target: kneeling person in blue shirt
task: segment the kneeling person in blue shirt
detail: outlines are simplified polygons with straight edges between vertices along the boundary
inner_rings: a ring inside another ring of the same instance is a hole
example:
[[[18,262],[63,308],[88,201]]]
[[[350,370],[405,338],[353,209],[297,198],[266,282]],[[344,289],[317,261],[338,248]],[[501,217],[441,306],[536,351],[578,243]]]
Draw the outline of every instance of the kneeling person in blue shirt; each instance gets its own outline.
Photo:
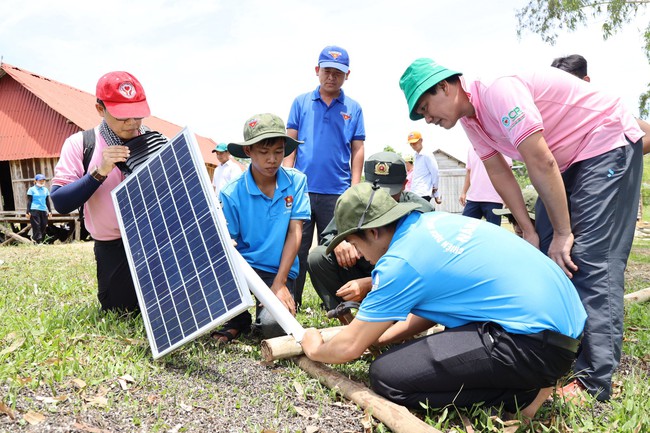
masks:
[[[396,202],[384,191],[363,182],[347,190],[336,203],[335,218],[340,233],[330,244],[330,250],[345,238],[375,267],[372,273],[373,287],[361,304],[355,319],[326,344],[315,329],[308,329],[301,343],[306,355],[313,360],[330,363],[342,363],[358,358],[369,346],[400,342],[437,324],[445,325],[446,331],[397,345],[376,359],[370,367],[370,384],[377,393],[397,403],[413,408],[422,408],[421,404],[438,408],[451,404],[466,408],[483,401],[486,406],[504,406],[505,410],[532,417],[552,390],[552,386],[569,370],[575,357],[587,315],[571,282],[556,264],[524,240],[492,224],[466,217],[440,212],[425,213],[413,212],[416,204]]]
[[[256,115],[247,120],[244,126],[244,142],[228,144],[228,150],[234,157],[251,159],[251,164],[244,174],[225,186],[219,193],[230,236],[236,243],[236,248],[287,309],[295,316],[294,286],[299,267],[297,253],[301,242],[303,221],[310,219],[310,208],[305,175],[295,169],[281,167],[282,160],[302,143],[286,135],[284,122],[278,116],[266,113]],[[252,320],[250,313],[245,312],[228,321],[220,330],[213,333],[212,337],[220,342],[228,342],[249,330]],[[256,322],[266,339],[284,334],[283,330],[267,310],[258,305],[256,312]]]

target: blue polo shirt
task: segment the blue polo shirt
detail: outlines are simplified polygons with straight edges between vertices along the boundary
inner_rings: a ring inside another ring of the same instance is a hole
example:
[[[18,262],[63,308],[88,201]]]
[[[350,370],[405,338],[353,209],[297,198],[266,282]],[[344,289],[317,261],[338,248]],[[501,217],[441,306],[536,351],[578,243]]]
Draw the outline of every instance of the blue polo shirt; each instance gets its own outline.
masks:
[[[252,267],[266,272],[277,273],[279,266],[290,220],[309,220],[311,215],[309,197],[306,188],[306,176],[295,169],[280,168],[276,175],[276,188],[273,198],[269,198],[261,192],[254,180],[250,165],[244,174],[224,187],[219,194],[230,235],[237,243],[236,248]],[[299,264],[296,256],[288,277],[294,280],[298,274]]]
[[[369,322],[403,320],[411,313],[451,328],[461,326],[471,322],[495,322],[512,334],[528,334],[549,330],[575,338],[583,332],[586,314],[576,290],[559,266],[524,240],[498,226],[479,220],[442,212],[421,213],[413,212],[399,221],[393,238],[386,254],[380,258],[373,272],[373,288],[361,304],[356,318]]]
[[[295,168],[307,175],[309,192],[323,194],[342,194],[351,184],[351,144],[353,140],[365,140],[365,130],[362,109],[358,103],[345,95],[342,89],[340,94],[329,106],[320,98],[319,87],[312,92],[298,96],[293,102],[287,122],[287,129],[294,129],[298,131],[298,139],[305,142],[297,148]]]
[[[48,211],[47,204],[47,198],[49,195],[49,190],[45,187],[35,185],[28,188],[27,195],[32,195],[32,201],[30,210]]]

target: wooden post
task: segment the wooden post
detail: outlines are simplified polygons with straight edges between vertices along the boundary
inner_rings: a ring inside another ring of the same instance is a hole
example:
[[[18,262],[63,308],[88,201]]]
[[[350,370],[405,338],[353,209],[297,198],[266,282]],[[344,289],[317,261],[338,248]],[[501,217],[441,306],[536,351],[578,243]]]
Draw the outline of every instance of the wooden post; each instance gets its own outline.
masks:
[[[650,300],[650,288],[647,288],[628,294],[624,296],[624,301],[626,304],[633,303],[639,303],[646,302]]]
[[[327,387],[336,391],[346,398],[352,401],[368,412],[387,426],[395,433],[443,433],[433,427],[425,423],[414,415],[406,408],[386,400],[366,387],[350,379],[318,362],[313,361],[303,355],[292,359],[298,366]]]

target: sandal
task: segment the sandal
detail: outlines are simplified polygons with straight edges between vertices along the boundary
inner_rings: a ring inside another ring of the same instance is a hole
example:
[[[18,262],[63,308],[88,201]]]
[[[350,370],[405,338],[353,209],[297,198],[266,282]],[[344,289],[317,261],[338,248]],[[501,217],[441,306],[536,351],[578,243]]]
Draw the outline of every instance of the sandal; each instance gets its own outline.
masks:
[[[241,334],[240,330],[233,328],[229,328],[225,327],[211,333],[210,336],[218,345],[231,343],[231,341],[235,339]]]

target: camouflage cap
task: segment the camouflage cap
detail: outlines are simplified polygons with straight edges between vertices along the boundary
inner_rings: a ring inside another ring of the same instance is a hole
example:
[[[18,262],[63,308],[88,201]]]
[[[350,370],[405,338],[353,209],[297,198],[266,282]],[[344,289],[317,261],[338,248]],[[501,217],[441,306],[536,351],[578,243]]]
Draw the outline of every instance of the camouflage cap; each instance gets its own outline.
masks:
[[[535,205],[538,198],[538,194],[534,188],[524,188],[522,191],[522,195],[524,200],[525,206],[531,220],[535,221]],[[492,209],[493,213],[497,215],[510,215],[513,213],[507,207],[502,209]]]
[[[234,156],[240,158],[249,158],[244,151],[244,147],[252,145],[269,138],[281,137],[285,138],[285,156],[291,154],[302,141],[298,141],[287,135],[285,125],[283,121],[279,116],[269,113],[255,114],[245,122],[243,133],[245,142],[233,143],[228,143],[228,151]]]
[[[362,230],[381,227],[390,224],[419,207],[418,203],[411,202],[405,203],[399,203],[392,198],[387,191],[382,188],[373,186],[365,181],[349,188],[338,198],[335,208],[335,222],[340,234],[333,238],[326,250],[327,255],[349,235]]]

